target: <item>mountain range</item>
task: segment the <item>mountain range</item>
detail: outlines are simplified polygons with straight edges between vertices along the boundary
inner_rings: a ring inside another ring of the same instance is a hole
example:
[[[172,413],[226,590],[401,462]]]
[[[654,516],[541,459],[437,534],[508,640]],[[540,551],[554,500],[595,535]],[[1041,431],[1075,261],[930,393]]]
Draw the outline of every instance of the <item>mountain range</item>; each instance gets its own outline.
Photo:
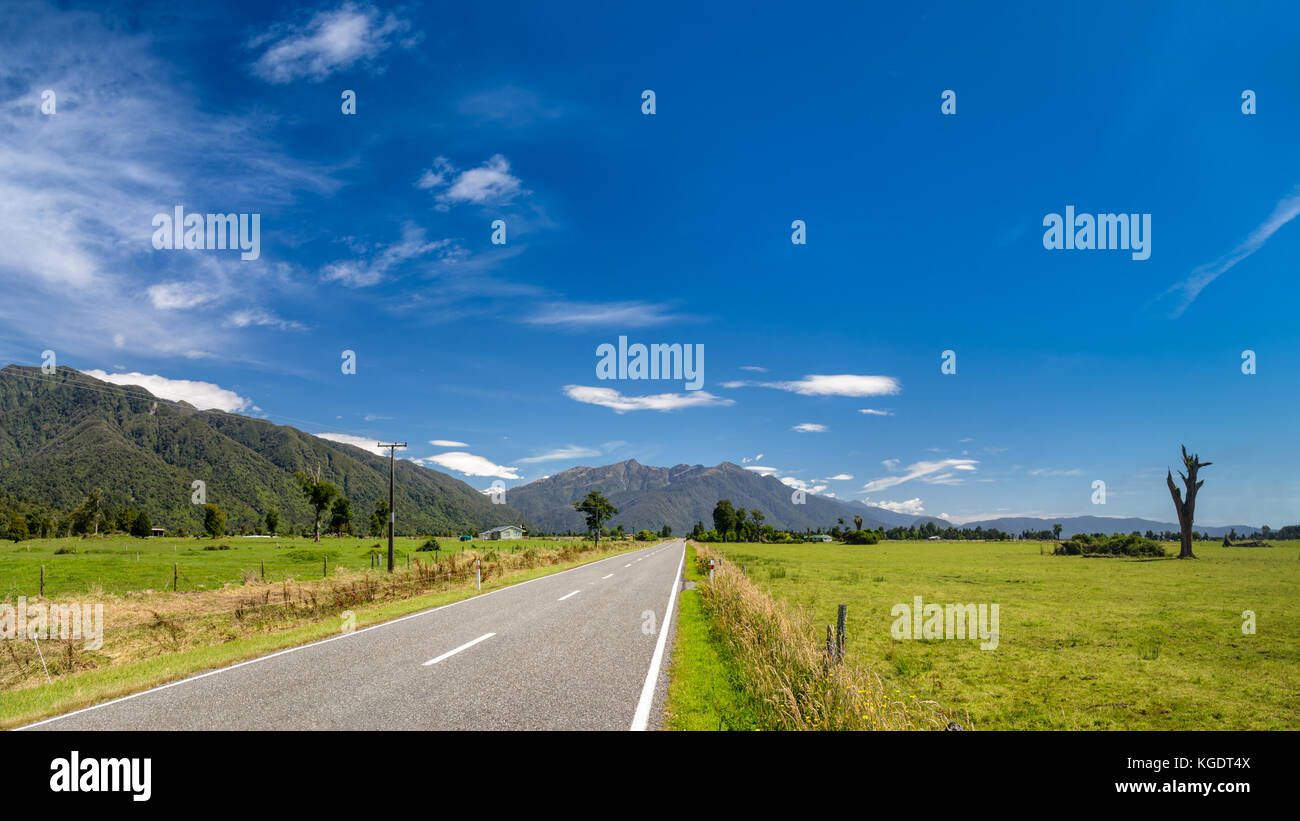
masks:
[[[91,489],[99,488],[110,507],[130,506],[147,513],[154,524],[173,532],[182,525],[192,532],[201,531],[202,507],[192,502],[195,480],[203,481],[206,500],[225,510],[229,529],[259,528],[269,507],[280,510],[281,530],[309,530],[314,517],[292,475],[297,471],[317,471],[351,500],[355,529],[364,533],[371,511],[388,496],[389,463],[386,457],[253,417],[214,410],[199,410],[186,403],[161,401],[142,387],[110,384],[62,366],[48,376],[39,369],[11,365],[0,371],[0,494],[65,511],[77,506]],[[399,459],[395,464],[397,533],[466,532],[507,524],[531,525],[523,515],[506,505],[493,504],[482,492],[451,476]]]
[[[370,514],[388,495],[388,460],[363,449],[248,416],[160,400],[143,387],[114,385],[65,367],[46,375],[39,369],[11,365],[0,371],[0,496],[66,511],[78,505],[90,490],[99,487],[110,507],[133,506],[167,529],[201,529],[202,506],[192,504],[193,482],[204,481],[206,500],[226,510],[230,529],[259,528],[269,507],[280,510],[282,529],[308,530],[314,517],[292,477],[296,471],[317,471],[353,502],[354,529],[364,531]],[[951,525],[943,519],[896,512],[858,502],[811,494],[796,499],[793,488],[776,479],[731,463],[653,467],[631,460],[598,467],[576,467],[508,490],[501,505],[461,480],[400,458],[395,466],[398,533],[473,532],[505,524],[520,524],[535,533],[583,532],[586,522],[571,506],[593,489],[602,492],[620,512],[608,523],[632,532],[669,525],[678,536],[690,532],[697,521],[712,528],[712,512],[719,499],[729,499],[735,507],[763,511],[766,524],[789,531],[825,530],[861,515],[864,528],[889,528],[934,522],[942,529]],[[1063,533],[1177,531],[1177,524],[1146,519],[1081,516],[1057,518],[1007,517],[963,523],[962,528],[980,527],[1014,533],[1048,530],[1059,521]],[[1251,525],[1196,528],[1218,538],[1233,528],[1244,534],[1257,529]]]

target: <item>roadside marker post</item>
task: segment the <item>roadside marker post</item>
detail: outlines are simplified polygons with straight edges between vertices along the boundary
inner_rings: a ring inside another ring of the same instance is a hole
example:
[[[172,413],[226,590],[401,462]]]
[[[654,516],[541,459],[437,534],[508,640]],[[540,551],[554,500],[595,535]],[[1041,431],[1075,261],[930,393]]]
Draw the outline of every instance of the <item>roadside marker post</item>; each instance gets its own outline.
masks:
[[[481,591],[481,559],[476,559],[475,563],[476,573],[476,589]]]
[[[710,558],[709,565],[709,580],[711,584],[713,582],[714,568],[714,560]]]

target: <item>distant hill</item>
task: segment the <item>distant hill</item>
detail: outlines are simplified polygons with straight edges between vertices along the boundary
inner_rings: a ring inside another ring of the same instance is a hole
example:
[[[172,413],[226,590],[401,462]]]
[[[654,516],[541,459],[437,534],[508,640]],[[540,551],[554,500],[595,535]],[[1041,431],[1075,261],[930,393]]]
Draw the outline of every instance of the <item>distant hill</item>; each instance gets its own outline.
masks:
[[[1027,529],[1035,531],[1050,530],[1055,523],[1062,524],[1062,536],[1066,537],[1079,533],[1092,533],[1125,534],[1137,531],[1144,534],[1148,529],[1157,532],[1169,531],[1178,532],[1179,524],[1138,518],[1118,518],[1094,516],[1078,516],[1057,518],[1009,517],[968,522],[960,526],[966,528],[981,526],[986,529],[995,528],[1015,535]],[[1213,537],[1220,538],[1235,529],[1238,534],[1245,535],[1259,529],[1255,525],[1206,526],[1196,523],[1193,528],[1198,532],[1204,532]]]
[[[131,506],[148,514],[154,524],[173,531],[182,524],[193,532],[201,529],[201,508],[190,503],[192,481],[204,480],[208,500],[226,510],[230,529],[260,524],[268,507],[279,508],[282,529],[308,527],[314,516],[293,480],[293,472],[317,469],[353,502],[354,528],[362,532],[377,503],[388,498],[389,460],[353,446],[328,441],[296,429],[245,416],[161,401],[143,388],[112,385],[65,367],[47,376],[38,369],[10,365],[0,371],[0,495],[65,511],[77,506],[92,488],[100,488],[111,507]],[[523,515],[506,505],[494,505],[485,495],[460,480],[401,459],[395,464],[398,533],[474,531],[505,524],[529,524]]]
[[[829,529],[842,518],[852,528],[852,515],[863,515],[864,527],[880,527],[902,515],[857,503],[849,503],[808,493],[803,504],[792,504],[792,488],[772,477],[759,475],[727,461],[712,467],[682,464],[671,467],[652,467],[630,460],[600,467],[576,467],[507,491],[506,501],[533,521],[541,531],[561,532],[585,530],[584,518],[572,509],[573,502],[598,489],[621,512],[609,522],[610,527],[622,523],[627,531],[646,529],[657,531],[667,523],[678,536],[689,532],[697,521],[712,529],[712,512],[719,499],[729,499],[734,506],[763,511],[765,523],[784,530]],[[909,523],[917,517],[901,517]]]

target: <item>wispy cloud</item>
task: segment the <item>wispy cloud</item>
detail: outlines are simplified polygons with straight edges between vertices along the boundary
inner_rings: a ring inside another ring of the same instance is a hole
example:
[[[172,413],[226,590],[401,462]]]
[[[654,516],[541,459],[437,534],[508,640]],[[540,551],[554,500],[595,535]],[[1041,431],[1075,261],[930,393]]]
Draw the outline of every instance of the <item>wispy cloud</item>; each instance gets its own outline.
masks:
[[[765,382],[749,381],[735,381],[724,383],[723,387],[731,388],[746,387],[764,387],[782,390],[808,396],[835,396],[856,397],[897,394],[901,389],[899,382],[893,377],[870,375],[841,374],[835,375],[819,375],[813,374],[794,381]]]
[[[434,440],[429,440],[429,444],[441,447],[468,447],[467,443],[452,440],[436,439]]]
[[[339,261],[327,265],[321,270],[320,279],[326,282],[337,282],[350,287],[366,287],[375,285],[385,280],[396,269],[403,264],[435,253],[441,258],[456,257],[464,254],[451,239],[427,240],[423,229],[413,223],[408,222],[403,225],[400,239],[388,244],[380,244],[371,249],[363,245],[354,244],[354,248],[366,257]]]
[[[817,433],[826,432],[828,429],[827,425],[815,423],[801,423],[792,427],[791,430],[802,433]]]
[[[421,464],[433,464],[469,476],[495,477],[505,479],[519,479],[516,467],[498,465],[483,457],[471,453],[459,451],[449,452],[414,460]]]
[[[418,43],[419,35],[411,33],[411,24],[392,13],[384,14],[372,4],[347,2],[334,9],[318,11],[304,22],[278,24],[249,40],[247,48],[262,52],[250,67],[255,75],[271,83],[281,84],[300,79],[319,82],[336,72],[360,65],[377,72],[383,69],[376,60],[392,46],[408,48]]]
[[[460,101],[457,107],[460,114],[468,118],[514,128],[526,127],[538,122],[559,118],[562,112],[562,107],[547,104],[533,91],[513,86],[506,86],[501,88],[471,94]]]
[[[602,451],[594,448],[570,445],[566,447],[559,448],[534,456],[516,460],[522,464],[526,463],[530,464],[551,461],[558,461],[578,459],[600,456]]]
[[[533,314],[523,320],[530,324],[552,326],[565,326],[575,328],[602,326],[614,326],[622,328],[648,327],[690,318],[670,313],[667,305],[638,301],[599,303],[587,303],[564,301],[554,301],[540,305]]]
[[[862,408],[857,412],[868,415],[883,416],[893,416],[893,411],[888,409],[884,409]]]
[[[732,400],[715,396],[705,391],[691,391],[684,394],[669,393],[641,396],[624,396],[616,390],[608,388],[573,385],[566,385],[563,389],[565,394],[575,401],[607,407],[618,413],[641,410],[671,411],[694,407],[725,406],[734,404]]]
[[[910,464],[901,474],[870,480],[858,493],[871,493],[899,485],[909,481],[918,480],[932,484],[959,484],[963,479],[954,471],[966,472],[975,471],[979,461],[970,459],[949,459],[934,461],[922,461]],[[897,460],[886,460],[895,464]]]
[[[1198,267],[1184,280],[1170,287],[1160,296],[1159,301],[1171,296],[1174,301],[1170,316],[1177,317],[1184,313],[1206,287],[1237,264],[1252,255],[1262,247],[1273,234],[1300,214],[1300,189],[1278,201],[1270,217],[1254,229],[1248,237],[1229,253],[1211,263]]]

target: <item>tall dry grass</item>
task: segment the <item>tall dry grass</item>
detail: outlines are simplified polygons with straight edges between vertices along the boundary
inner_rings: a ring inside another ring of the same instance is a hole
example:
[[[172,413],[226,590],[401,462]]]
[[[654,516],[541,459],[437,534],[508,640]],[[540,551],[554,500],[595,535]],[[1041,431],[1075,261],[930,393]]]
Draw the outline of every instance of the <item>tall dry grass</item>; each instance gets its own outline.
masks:
[[[716,561],[713,582],[700,584],[701,600],[717,634],[728,644],[747,686],[762,706],[762,718],[767,728],[785,730],[893,730],[946,729],[951,721],[939,704],[907,694],[849,656],[837,663],[828,658],[825,637],[805,612],[775,600],[708,544],[695,544],[698,571],[707,578],[709,559]]]

